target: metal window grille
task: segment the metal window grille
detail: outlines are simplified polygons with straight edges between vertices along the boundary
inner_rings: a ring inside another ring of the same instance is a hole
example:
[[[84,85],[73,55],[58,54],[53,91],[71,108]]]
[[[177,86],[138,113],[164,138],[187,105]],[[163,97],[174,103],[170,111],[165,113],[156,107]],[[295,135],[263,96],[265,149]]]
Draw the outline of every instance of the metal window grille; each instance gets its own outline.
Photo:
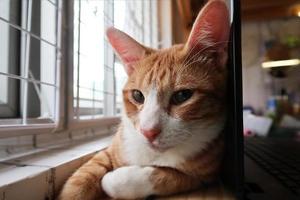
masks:
[[[0,90],[0,126],[17,125],[23,125],[53,123],[58,119],[58,96],[60,87],[59,83],[60,59],[61,51],[60,44],[61,8],[62,0],[44,0],[40,1],[26,0],[21,1],[15,0],[1,0],[0,3]],[[3,111],[7,107],[15,111],[12,115]],[[13,98],[13,104],[10,103]],[[14,118],[9,120],[6,118]]]
[[[92,119],[119,115],[121,111],[122,94],[121,91],[127,77],[120,62],[116,59],[110,46],[105,36],[105,31],[107,27],[114,26],[126,32],[139,41],[149,46],[156,47],[158,43],[157,20],[157,0],[150,1],[146,0],[141,1],[139,0],[128,1],[122,0],[110,0],[102,1],[83,0],[79,1],[74,1],[74,96],[73,106],[74,104],[74,119]]]

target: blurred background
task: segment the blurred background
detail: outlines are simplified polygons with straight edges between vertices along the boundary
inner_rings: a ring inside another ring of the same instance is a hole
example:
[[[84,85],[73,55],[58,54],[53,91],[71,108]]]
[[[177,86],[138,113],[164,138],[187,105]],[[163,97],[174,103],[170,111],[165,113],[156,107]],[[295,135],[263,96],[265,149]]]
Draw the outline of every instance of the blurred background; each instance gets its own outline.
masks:
[[[300,2],[296,0],[266,0],[262,1],[254,0],[244,0],[242,3],[242,52],[243,74],[243,95],[244,113],[246,134],[249,130],[261,136],[281,137],[294,138],[299,139],[300,119],[300,21]],[[255,115],[248,115],[250,113]],[[261,118],[256,116],[262,116]]]
[[[299,139],[300,135],[300,39],[300,0],[241,0],[242,39],[241,43],[242,47],[243,87],[244,120],[245,136],[251,136],[256,135],[273,137],[294,138]],[[182,1],[184,0],[177,0],[173,7],[173,42],[180,43],[186,41],[194,21],[199,11],[206,1],[196,0]]]

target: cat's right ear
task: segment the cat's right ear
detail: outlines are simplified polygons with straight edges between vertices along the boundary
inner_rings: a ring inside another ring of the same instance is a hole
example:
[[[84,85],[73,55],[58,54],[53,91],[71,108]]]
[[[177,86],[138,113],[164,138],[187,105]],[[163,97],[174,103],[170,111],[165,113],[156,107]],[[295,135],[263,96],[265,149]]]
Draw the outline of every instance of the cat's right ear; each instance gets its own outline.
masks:
[[[134,71],[134,64],[145,56],[149,50],[125,33],[113,27],[111,27],[107,29],[106,34],[109,41],[116,53],[123,63],[125,68],[126,73],[129,75]]]

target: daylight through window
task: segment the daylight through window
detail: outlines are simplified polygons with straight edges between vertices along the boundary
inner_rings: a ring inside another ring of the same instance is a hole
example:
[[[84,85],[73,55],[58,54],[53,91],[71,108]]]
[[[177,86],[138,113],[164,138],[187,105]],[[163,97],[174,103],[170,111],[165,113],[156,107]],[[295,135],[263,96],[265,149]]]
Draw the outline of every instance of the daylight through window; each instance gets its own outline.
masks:
[[[111,48],[105,36],[105,30],[112,25],[124,31],[141,42],[152,47],[157,47],[157,1],[115,1],[111,0],[103,1],[93,1],[84,0],[80,1],[74,1],[74,95],[74,119],[91,119],[118,115],[121,113],[122,95],[121,90],[127,78],[127,76],[119,60],[115,57]]]

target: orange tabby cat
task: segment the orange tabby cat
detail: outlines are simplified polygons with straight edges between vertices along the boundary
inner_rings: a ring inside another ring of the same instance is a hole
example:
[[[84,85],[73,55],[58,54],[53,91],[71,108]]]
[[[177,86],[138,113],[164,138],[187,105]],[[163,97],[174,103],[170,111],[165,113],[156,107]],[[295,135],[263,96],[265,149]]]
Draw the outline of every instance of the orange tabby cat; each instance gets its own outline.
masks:
[[[124,65],[128,76],[128,80],[123,91],[124,111],[121,125],[110,146],[96,155],[73,174],[65,184],[59,198],[63,200],[89,200],[100,199],[107,195],[113,198],[128,199],[144,198],[150,195],[168,195],[194,189],[217,178],[222,157],[223,145],[222,134],[225,118],[227,41],[229,36],[229,16],[227,8],[224,2],[220,0],[211,0],[202,10],[196,20],[186,45],[177,45],[168,49],[154,50],[143,46],[124,33],[114,28],[108,28],[107,36],[111,44]]]

